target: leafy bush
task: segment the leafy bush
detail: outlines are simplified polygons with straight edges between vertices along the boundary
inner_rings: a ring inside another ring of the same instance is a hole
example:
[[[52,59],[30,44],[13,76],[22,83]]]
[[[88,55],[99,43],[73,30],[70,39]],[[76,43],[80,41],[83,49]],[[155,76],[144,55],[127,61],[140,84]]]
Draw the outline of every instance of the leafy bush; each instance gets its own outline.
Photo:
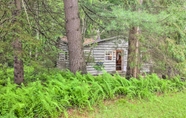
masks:
[[[110,99],[116,96],[123,95],[127,96],[131,98],[136,98],[136,97],[141,99],[146,98],[150,98],[157,93],[162,93],[172,91],[179,91],[185,88],[185,83],[180,80],[178,76],[170,80],[165,80],[158,78],[158,76],[154,74],[145,76],[138,79],[132,78],[128,80],[118,74],[116,74],[113,76],[105,72],[101,75],[95,76],[88,74],[83,75],[78,72],[74,74],[69,71],[62,71],[52,70],[50,71],[46,70],[38,72],[35,72],[34,68],[30,67],[26,67],[25,72],[26,84],[19,85],[19,86],[13,83],[13,70],[11,69],[6,70],[6,75],[4,73],[5,71],[0,71],[0,76],[5,80],[3,84],[0,82],[0,116],[5,117],[39,117],[58,117],[62,113],[66,114],[66,110],[72,107],[76,107],[83,108],[88,106],[91,110],[92,105],[96,105],[97,104],[105,99]],[[6,76],[9,79],[5,79]]]
[[[103,62],[95,62],[97,63],[93,66],[95,70],[96,70],[100,71],[104,69],[104,65]]]

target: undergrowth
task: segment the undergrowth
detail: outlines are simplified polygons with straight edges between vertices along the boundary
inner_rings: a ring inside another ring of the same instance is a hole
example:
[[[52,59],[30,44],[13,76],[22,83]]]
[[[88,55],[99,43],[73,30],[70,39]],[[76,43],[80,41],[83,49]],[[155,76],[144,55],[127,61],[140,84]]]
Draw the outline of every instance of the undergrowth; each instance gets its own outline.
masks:
[[[25,74],[25,83],[21,85],[13,84],[13,69],[9,69],[0,71],[1,80],[0,78],[0,116],[4,118],[5,117],[34,118],[32,117],[43,118],[47,117],[58,118],[63,112],[67,118],[68,116],[66,110],[76,107],[81,108],[87,107],[92,109],[92,106],[97,104],[102,101],[106,99],[111,99],[117,96],[126,96],[132,99],[134,98],[145,99],[151,99],[156,93],[175,92],[180,91],[185,88],[185,83],[180,80],[178,76],[170,80],[165,80],[161,79],[155,74],[148,75],[139,79],[132,78],[129,80],[126,79],[117,74],[113,76],[107,73],[103,73],[102,75],[95,76],[88,74],[83,75],[78,72],[74,74],[69,71],[63,71],[63,72],[55,70],[45,71],[39,72],[35,72],[34,68],[30,67],[26,67]]]

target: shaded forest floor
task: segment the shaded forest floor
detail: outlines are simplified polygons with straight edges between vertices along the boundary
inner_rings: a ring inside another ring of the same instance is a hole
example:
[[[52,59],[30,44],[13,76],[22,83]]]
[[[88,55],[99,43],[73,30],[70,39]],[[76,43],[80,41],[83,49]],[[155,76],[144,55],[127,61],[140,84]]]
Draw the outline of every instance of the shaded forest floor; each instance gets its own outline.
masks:
[[[170,93],[156,96],[151,100],[142,100],[136,99],[130,100],[126,98],[122,98],[106,101],[104,103],[98,104],[100,105],[93,108],[95,109],[91,111],[87,110],[82,110],[72,109],[68,111],[69,115],[70,118],[185,118],[186,116],[186,89],[182,92],[174,93]]]

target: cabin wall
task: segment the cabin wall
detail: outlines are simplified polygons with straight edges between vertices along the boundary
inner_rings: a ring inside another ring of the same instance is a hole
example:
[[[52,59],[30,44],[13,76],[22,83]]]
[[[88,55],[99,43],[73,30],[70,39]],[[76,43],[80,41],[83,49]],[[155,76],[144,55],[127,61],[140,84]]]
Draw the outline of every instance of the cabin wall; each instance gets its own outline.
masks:
[[[62,41],[60,43],[59,41],[58,49],[59,47],[60,51],[58,55],[57,66],[57,68],[62,69],[69,69],[69,58],[68,45]]]
[[[95,60],[95,63],[88,63],[87,66],[87,71],[92,74],[96,74],[100,73],[99,71],[95,70],[93,66],[94,66],[96,62],[103,62],[104,66],[104,70],[106,70],[108,72],[115,72],[116,70],[116,50],[123,50],[124,54],[123,52],[122,59],[123,63],[122,64],[122,71],[126,71],[127,59],[127,49],[128,45],[127,41],[126,41],[123,39],[116,39],[114,40],[110,40],[99,42],[96,47],[87,46],[83,48],[85,49],[83,50],[90,50],[90,48],[92,48],[92,52]],[[107,60],[105,59],[105,55],[106,51],[112,51],[113,53],[113,55],[112,60]]]
[[[105,70],[108,72],[115,72],[116,70],[116,50],[122,50],[122,69],[121,71],[125,73],[126,72],[127,64],[127,60],[128,52],[127,54],[128,42],[124,39],[120,38],[118,39],[114,39],[101,41],[95,45],[94,44],[86,46],[84,46],[84,51],[90,52],[90,49],[92,54],[91,54],[94,59],[94,62],[92,63],[87,63],[87,71],[92,74],[100,74],[103,72],[97,71],[94,67],[95,63],[98,62],[103,62],[104,66],[104,70]],[[60,69],[69,69],[69,59],[68,46],[66,42],[61,41],[58,46],[61,51],[59,54],[59,56],[57,62],[57,67]],[[105,52],[107,51],[111,51],[113,52],[113,56],[112,60],[105,60]],[[150,72],[150,65],[146,63],[145,65],[144,63],[140,71],[143,72]]]

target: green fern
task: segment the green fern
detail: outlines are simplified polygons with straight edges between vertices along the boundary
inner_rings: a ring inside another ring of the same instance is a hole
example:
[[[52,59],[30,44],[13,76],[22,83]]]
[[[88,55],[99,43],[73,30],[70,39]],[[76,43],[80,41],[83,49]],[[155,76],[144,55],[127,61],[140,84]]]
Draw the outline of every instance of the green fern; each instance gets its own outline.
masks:
[[[161,79],[155,74],[147,75],[144,77],[140,77],[140,79],[131,78],[130,80],[125,79],[118,74],[116,74],[113,76],[108,73],[104,72],[102,75],[94,76],[90,74],[82,75],[79,71],[75,74],[71,73],[69,70],[65,71],[61,71],[53,70],[50,72],[44,71],[35,73],[35,70],[31,67],[26,69],[27,84],[17,85],[13,83],[12,79],[13,74],[11,69],[5,72],[12,75],[8,75],[4,74],[0,71],[0,75],[7,75],[5,76],[9,78],[5,81],[4,85],[0,85],[0,115],[3,117],[39,117],[37,118],[59,117],[61,113],[64,113],[66,117],[68,117],[67,110],[68,108],[75,107],[83,108],[88,107],[92,110],[92,106],[99,103],[105,99],[109,99],[119,95],[124,95],[132,99],[134,98],[145,99],[151,99],[158,92],[163,93],[173,91],[182,91],[185,87],[185,83],[180,80],[178,76],[170,80],[165,80]],[[32,75],[29,77],[27,76]]]

